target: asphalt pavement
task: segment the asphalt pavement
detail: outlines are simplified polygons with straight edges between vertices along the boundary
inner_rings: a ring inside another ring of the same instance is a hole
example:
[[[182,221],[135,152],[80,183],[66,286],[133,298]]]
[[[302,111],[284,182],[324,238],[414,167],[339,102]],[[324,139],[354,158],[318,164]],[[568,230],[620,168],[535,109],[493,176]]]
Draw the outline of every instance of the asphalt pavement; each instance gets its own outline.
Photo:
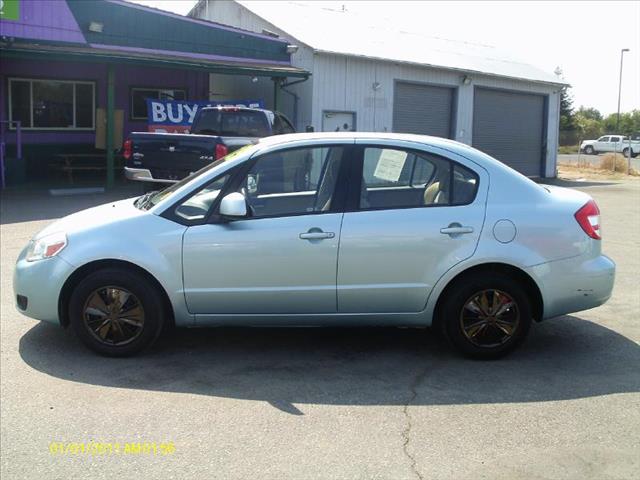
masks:
[[[536,324],[524,346],[507,358],[487,363],[459,358],[424,329],[225,329],[176,331],[143,356],[127,359],[104,359],[84,349],[69,331],[26,318],[14,310],[11,280],[15,258],[32,235],[57,217],[125,194],[121,192],[86,197],[55,197],[29,192],[5,192],[1,198],[0,442],[2,479],[94,478],[184,479],[189,478],[226,479],[634,479],[640,476],[640,291],[637,280],[640,267],[640,181],[559,183],[584,190],[596,199],[602,212],[603,249],[619,264],[613,298],[602,307]]]

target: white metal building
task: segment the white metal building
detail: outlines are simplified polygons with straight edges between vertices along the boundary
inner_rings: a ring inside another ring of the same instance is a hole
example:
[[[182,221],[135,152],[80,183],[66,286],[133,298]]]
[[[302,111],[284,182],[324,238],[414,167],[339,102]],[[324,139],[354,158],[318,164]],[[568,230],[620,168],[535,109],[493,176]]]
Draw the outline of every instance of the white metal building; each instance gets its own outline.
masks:
[[[313,76],[305,82],[283,87],[279,92],[277,108],[289,116],[301,132],[310,124],[317,130],[393,131],[426,134],[452,138],[480,149],[499,159],[528,176],[552,177],[556,175],[560,94],[563,83],[554,76],[527,64],[505,57],[489,46],[431,37],[423,34],[399,31],[392,26],[375,24],[347,11],[332,10],[305,3],[252,1],[200,0],[189,15],[255,32],[272,33],[300,47],[292,57],[293,64],[311,72]],[[261,97],[267,100],[267,107],[273,107],[273,83],[268,79],[235,77],[212,73],[210,80],[211,97]]]

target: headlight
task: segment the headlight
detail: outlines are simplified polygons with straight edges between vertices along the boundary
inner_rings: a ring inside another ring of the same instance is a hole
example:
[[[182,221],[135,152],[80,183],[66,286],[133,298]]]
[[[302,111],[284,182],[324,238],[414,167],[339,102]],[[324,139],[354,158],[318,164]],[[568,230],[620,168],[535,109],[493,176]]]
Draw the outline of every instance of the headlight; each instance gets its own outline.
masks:
[[[65,233],[52,233],[54,234],[47,235],[37,240],[32,240],[29,245],[26,256],[26,260],[31,262],[48,258],[55,256],[67,246],[67,239]]]

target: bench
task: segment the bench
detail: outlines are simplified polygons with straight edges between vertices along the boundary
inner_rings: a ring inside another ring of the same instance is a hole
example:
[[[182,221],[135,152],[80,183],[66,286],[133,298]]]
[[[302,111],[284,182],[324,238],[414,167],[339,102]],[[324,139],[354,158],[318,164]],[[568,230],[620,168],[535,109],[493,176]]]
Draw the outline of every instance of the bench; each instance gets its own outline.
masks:
[[[77,171],[107,171],[106,158],[106,154],[102,153],[60,153],[53,156],[62,161],[60,162],[49,164],[49,168],[54,168],[66,172],[70,184],[74,183],[73,173]],[[122,165],[117,160],[114,164],[114,170],[122,168]]]

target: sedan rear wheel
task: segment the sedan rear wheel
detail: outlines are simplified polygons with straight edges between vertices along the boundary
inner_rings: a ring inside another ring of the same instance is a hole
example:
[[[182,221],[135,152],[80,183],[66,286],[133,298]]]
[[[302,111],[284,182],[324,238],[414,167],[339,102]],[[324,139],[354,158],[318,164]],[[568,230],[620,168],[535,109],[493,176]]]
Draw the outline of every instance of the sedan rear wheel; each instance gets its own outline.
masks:
[[[148,347],[156,340],[162,329],[165,317],[162,306],[164,302],[160,294],[144,275],[134,271],[113,268],[96,271],[85,278],[76,288],[71,297],[69,306],[70,320],[75,332],[85,345],[96,352],[109,356],[127,356],[135,354]]]
[[[445,299],[442,310],[442,325],[445,335],[458,350],[468,356],[487,359],[500,357],[508,353],[524,340],[530,327],[532,318],[530,301],[525,290],[513,279],[504,274],[492,272],[463,278],[449,289],[449,297]]]
[[[460,313],[460,326],[464,335],[469,342],[476,346],[483,348],[490,348],[499,346],[509,341],[517,330],[520,322],[520,316],[517,304],[507,293],[496,289],[487,289],[473,294],[465,303]]]

